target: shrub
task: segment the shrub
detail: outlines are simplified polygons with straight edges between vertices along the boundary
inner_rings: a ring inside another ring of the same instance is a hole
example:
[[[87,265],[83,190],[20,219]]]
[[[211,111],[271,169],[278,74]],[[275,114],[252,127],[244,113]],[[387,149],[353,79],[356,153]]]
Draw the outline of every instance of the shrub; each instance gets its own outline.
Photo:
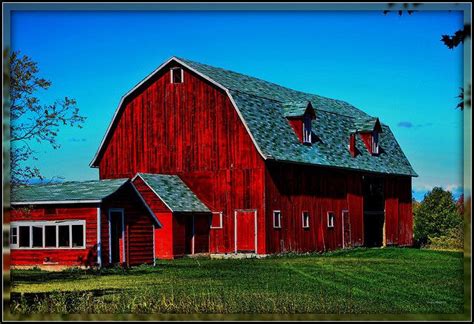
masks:
[[[447,234],[437,237],[428,237],[428,246],[433,249],[451,249],[462,250],[464,247],[464,235],[463,226],[461,225],[454,228],[448,230]]]

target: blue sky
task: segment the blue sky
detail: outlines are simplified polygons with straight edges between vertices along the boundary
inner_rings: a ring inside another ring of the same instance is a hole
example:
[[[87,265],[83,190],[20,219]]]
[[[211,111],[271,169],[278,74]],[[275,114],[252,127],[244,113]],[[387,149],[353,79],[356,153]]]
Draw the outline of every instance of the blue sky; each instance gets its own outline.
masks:
[[[48,146],[33,144],[38,153],[37,165],[46,177],[60,176],[68,180],[98,179],[98,170],[88,167],[94,155],[122,96],[163,62],[174,55],[244,73],[299,90],[347,101],[389,125],[419,176],[412,181],[416,199],[421,199],[424,192],[436,185],[459,193],[462,183],[462,113],[455,109],[459,90],[463,83],[462,46],[450,51],[440,40],[442,34],[452,34],[463,26],[462,13],[453,11],[416,12],[412,15],[384,14],[380,11],[314,11],[310,12],[234,11],[202,12],[156,11],[15,11],[11,19],[11,47],[37,60],[42,75],[53,82],[53,87],[39,95],[44,104],[65,96],[75,98],[82,114],[88,118],[83,129],[62,129],[58,140],[63,146],[57,151]]]

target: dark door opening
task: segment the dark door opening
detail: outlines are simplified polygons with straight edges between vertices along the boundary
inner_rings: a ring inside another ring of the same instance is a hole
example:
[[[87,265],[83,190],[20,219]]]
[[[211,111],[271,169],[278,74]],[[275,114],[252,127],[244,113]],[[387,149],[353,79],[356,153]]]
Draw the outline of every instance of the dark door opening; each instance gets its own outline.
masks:
[[[385,209],[384,186],[383,178],[371,177],[366,176],[363,181],[364,209],[364,236],[365,246],[370,247],[379,247],[383,245],[383,231],[385,214],[384,209]]]
[[[122,239],[123,232],[122,223],[122,219],[123,215],[121,211],[111,211],[110,214],[110,232],[111,236],[110,238],[111,242],[110,246],[111,250],[111,263],[114,264],[122,262],[121,258],[122,244],[123,237]]]
[[[190,215],[185,215],[188,217],[184,217],[185,225],[185,254],[190,255],[190,254],[194,254],[194,217]]]

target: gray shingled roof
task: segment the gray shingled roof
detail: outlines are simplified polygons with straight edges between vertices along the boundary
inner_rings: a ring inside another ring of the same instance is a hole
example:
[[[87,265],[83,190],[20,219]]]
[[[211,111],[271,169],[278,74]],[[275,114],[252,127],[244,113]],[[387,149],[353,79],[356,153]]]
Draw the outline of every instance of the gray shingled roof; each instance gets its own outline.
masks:
[[[185,64],[228,89],[242,115],[244,120],[264,157],[277,160],[333,167],[354,169],[372,172],[413,176],[417,176],[395,138],[389,127],[381,123],[383,132],[379,136],[381,152],[378,156],[372,156],[357,135],[356,145],[360,153],[355,157],[351,157],[348,147],[349,139],[349,134],[359,127],[371,126],[375,118],[367,114],[344,101],[327,98],[294,90],[269,82],[238,73],[180,58],[176,58]],[[286,118],[290,114],[300,113],[301,105],[297,105],[292,108],[288,108],[288,102],[307,102],[310,101],[316,113],[316,119],[312,121],[313,132],[320,140],[309,147],[299,142]]]
[[[11,192],[11,204],[18,204],[30,202],[42,203],[49,202],[63,202],[94,201],[99,201],[113,193],[129,180],[127,179],[112,179],[108,180],[75,181],[50,184],[37,185],[13,186]]]
[[[205,206],[182,180],[176,175],[153,174],[143,173],[137,173],[146,183],[173,212],[210,212],[210,210]]]

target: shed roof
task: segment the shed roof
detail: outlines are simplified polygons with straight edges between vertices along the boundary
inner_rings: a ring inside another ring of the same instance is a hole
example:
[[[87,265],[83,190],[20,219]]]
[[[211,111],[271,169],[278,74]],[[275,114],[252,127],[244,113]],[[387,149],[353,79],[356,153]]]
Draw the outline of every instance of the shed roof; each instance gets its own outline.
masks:
[[[173,212],[210,212],[210,210],[205,206],[188,186],[176,175],[155,174],[143,173],[139,173],[135,176],[139,176],[150,188],[168,207]]]
[[[99,202],[116,191],[130,179],[111,179],[109,180],[72,181],[50,184],[18,186],[12,186],[11,195],[11,204],[28,204],[33,203],[37,204],[56,203],[92,203]]]

